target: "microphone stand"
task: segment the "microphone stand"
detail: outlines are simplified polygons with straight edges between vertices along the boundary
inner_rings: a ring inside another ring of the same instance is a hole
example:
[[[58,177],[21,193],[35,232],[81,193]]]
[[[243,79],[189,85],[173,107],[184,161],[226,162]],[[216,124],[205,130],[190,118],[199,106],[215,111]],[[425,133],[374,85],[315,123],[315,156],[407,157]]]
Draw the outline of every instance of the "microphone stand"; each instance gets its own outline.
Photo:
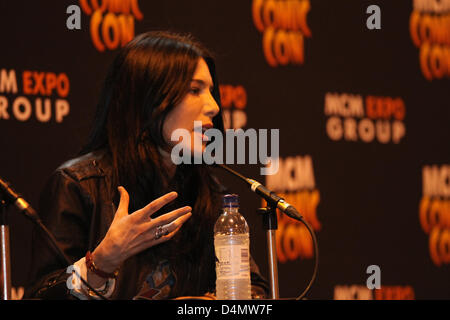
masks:
[[[7,219],[6,202],[2,199],[0,199],[0,230],[1,258],[1,263],[0,270],[1,268],[2,288],[2,295],[1,300],[11,300],[11,285],[10,262],[10,246],[9,227]]]
[[[263,219],[263,225],[266,231],[267,244],[268,252],[268,263],[269,267],[270,279],[271,296],[273,300],[279,299],[278,269],[277,264],[276,239],[277,222],[276,207],[268,204],[265,208],[257,209],[257,213],[261,214]]]

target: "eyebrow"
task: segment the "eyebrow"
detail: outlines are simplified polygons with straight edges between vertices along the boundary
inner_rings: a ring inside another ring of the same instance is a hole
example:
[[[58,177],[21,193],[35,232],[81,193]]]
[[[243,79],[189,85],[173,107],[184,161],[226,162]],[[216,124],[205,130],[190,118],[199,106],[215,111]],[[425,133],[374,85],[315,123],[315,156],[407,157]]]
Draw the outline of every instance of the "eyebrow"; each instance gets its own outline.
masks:
[[[192,78],[191,83],[194,82],[197,84],[202,86],[205,87],[206,87],[207,85],[210,89],[214,87],[214,85],[213,84],[209,85],[209,87],[207,84],[204,80],[198,79],[193,79]]]

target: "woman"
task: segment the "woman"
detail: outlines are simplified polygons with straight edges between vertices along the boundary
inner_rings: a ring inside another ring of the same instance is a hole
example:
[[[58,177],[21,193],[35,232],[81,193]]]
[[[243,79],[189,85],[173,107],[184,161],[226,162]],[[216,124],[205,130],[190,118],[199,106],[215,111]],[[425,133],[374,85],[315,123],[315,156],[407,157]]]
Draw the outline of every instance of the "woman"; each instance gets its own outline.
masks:
[[[182,164],[177,166],[171,161],[171,150],[179,142],[193,148],[196,135],[204,135],[194,130],[194,121],[199,121],[205,129],[214,127],[224,132],[220,108],[218,84],[215,78],[214,62],[207,50],[190,37],[164,32],[150,32],[138,36],[118,54],[108,73],[97,109],[94,126],[89,141],[82,151],[81,156],[66,163],[56,170],[41,195],[40,208],[42,219],[81,275],[86,278],[89,284],[103,295],[113,299],[165,299],[189,295],[198,296],[213,292],[215,284],[215,266],[213,242],[213,226],[219,214],[223,189],[206,166]],[[84,285],[72,287],[67,279],[71,274],[66,272],[67,266],[59,261],[40,233],[34,232],[33,280],[41,279],[32,289],[28,290],[27,297],[48,298],[99,298]],[[252,262],[252,293],[262,297],[267,291],[266,283],[259,274],[257,266]],[[172,132],[177,129],[185,129],[191,133],[191,141],[172,141]],[[204,150],[206,141],[199,147]]]

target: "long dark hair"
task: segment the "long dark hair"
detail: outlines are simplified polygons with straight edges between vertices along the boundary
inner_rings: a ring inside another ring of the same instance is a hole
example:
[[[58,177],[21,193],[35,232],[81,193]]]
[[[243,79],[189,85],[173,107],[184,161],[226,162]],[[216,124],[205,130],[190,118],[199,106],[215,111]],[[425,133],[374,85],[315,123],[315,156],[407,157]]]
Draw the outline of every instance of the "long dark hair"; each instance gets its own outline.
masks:
[[[106,150],[111,159],[113,169],[112,178],[112,186],[124,186],[130,194],[130,203],[129,212],[135,211],[170,190],[177,190],[180,198],[160,212],[166,212],[180,205],[191,205],[193,215],[172,240],[144,252],[139,256],[150,264],[163,258],[172,262],[172,267],[178,277],[173,296],[202,294],[214,288],[214,255],[212,243],[213,226],[219,212],[221,188],[205,165],[178,165],[173,179],[169,178],[163,166],[159,148],[166,148],[166,142],[163,137],[162,129],[166,116],[187,94],[194,73],[200,58],[204,59],[208,65],[214,85],[212,94],[220,107],[220,99],[214,61],[210,53],[189,35],[182,35],[166,32],[148,32],[138,36],[119,52],[109,70],[102,91],[95,116],[94,125],[87,143],[80,153],[83,154],[102,149]],[[213,119],[214,127],[224,132],[221,111]]]

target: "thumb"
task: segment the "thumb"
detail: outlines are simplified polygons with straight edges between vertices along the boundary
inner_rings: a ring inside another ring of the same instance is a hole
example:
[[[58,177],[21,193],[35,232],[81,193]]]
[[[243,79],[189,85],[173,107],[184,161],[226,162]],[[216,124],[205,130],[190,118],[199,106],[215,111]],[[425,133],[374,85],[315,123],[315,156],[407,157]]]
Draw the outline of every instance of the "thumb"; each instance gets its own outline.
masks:
[[[123,217],[128,215],[129,201],[129,195],[125,188],[119,185],[118,190],[120,194],[120,200],[118,208],[115,215],[114,219]]]

